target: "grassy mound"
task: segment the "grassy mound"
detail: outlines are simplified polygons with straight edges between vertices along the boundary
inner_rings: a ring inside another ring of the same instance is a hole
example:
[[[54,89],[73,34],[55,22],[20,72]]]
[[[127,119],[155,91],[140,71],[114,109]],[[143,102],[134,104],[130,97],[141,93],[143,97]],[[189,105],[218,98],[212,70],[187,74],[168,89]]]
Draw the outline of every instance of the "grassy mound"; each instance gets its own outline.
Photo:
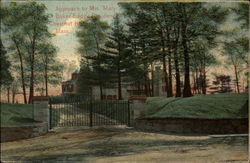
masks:
[[[31,123],[37,122],[33,120],[33,106],[30,104],[13,104],[1,103],[1,126],[15,126],[33,124]]]
[[[209,118],[213,119],[218,118],[248,118],[248,94],[215,94],[213,95],[196,95],[192,97],[186,98],[161,98],[163,97],[156,98],[149,98],[147,101],[147,106],[148,112],[147,117],[156,118],[165,118],[169,117],[176,118]]]

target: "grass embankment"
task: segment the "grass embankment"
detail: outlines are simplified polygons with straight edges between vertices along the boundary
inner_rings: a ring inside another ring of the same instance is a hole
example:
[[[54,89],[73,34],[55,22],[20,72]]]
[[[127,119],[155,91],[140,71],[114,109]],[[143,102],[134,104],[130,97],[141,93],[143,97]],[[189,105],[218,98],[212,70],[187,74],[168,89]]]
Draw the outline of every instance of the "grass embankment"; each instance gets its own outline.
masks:
[[[213,95],[196,95],[192,97],[186,98],[170,98],[156,97],[147,99],[147,105],[148,113],[146,117],[151,118],[207,118],[211,119],[220,118],[248,118],[248,94],[215,94]]]
[[[33,123],[37,121],[35,121],[33,119],[33,108],[32,104],[15,104],[1,103],[1,126],[13,126],[28,125]]]

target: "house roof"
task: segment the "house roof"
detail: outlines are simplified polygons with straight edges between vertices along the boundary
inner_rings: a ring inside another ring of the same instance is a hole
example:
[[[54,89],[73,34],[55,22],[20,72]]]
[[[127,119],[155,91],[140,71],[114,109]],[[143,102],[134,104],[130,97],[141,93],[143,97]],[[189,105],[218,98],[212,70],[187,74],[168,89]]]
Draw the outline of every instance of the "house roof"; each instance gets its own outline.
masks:
[[[76,80],[67,80],[69,81],[64,81],[63,80],[62,85],[71,84],[75,84],[76,82]]]

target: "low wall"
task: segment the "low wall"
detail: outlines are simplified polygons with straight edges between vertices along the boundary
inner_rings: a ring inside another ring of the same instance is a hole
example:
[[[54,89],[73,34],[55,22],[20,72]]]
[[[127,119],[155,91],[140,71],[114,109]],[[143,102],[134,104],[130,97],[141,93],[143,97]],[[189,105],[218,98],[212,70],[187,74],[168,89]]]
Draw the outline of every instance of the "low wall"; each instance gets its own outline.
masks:
[[[135,128],[138,129],[154,131],[165,131],[171,133],[178,133],[183,134],[181,133],[196,134],[233,134],[244,133],[248,133],[248,119],[203,119],[183,118],[144,118],[140,119],[136,119],[135,124]]]
[[[1,127],[1,142],[4,142],[17,140],[30,138],[38,136],[45,135],[48,131],[48,124],[46,123],[36,123],[38,124],[24,126],[20,126],[6,127]]]

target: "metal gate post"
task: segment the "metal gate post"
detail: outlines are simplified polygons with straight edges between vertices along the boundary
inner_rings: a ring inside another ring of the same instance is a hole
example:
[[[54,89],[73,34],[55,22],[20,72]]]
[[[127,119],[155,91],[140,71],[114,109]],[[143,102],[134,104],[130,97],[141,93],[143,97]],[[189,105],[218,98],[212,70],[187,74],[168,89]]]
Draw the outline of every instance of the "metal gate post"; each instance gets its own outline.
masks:
[[[130,101],[128,99],[128,125],[130,128]]]
[[[89,113],[90,117],[89,116],[90,120],[90,127],[94,126],[93,125],[92,118],[93,114],[92,116],[93,109],[92,111],[93,108],[92,99],[90,101],[90,115]]]
[[[52,129],[52,108],[51,97],[49,100],[49,129]]]

